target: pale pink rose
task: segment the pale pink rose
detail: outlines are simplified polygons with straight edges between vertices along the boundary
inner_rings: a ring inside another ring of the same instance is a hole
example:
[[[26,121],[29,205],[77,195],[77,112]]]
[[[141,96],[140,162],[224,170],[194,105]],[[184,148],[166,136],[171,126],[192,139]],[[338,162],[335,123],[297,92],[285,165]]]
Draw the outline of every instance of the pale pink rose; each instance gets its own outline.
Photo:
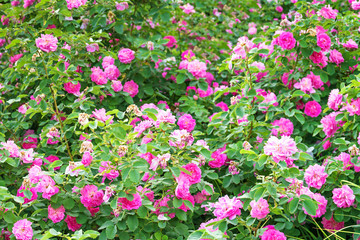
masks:
[[[135,52],[130,49],[126,48],[121,49],[118,53],[118,57],[121,63],[123,63],[127,64],[132,62],[133,59],[134,61],[135,56]]]
[[[33,237],[33,230],[31,226],[32,224],[32,222],[31,222],[26,219],[23,219],[18,221],[13,225],[12,232],[17,240],[31,240]]]
[[[120,11],[124,11],[124,10],[129,8],[128,3],[126,2],[119,2],[121,3],[116,3],[116,9]]]
[[[41,49],[43,51],[48,53],[49,52],[53,52],[57,50],[57,47],[58,39],[50,34],[41,34],[41,38],[37,38],[35,41],[37,47]]]
[[[116,92],[120,92],[123,88],[121,81],[115,80],[113,80],[112,83],[111,88],[112,86],[112,89]]]
[[[270,213],[269,208],[268,202],[265,199],[261,198],[257,201],[253,200],[250,202],[251,209],[252,208],[250,213],[252,218],[262,219],[264,218]]]

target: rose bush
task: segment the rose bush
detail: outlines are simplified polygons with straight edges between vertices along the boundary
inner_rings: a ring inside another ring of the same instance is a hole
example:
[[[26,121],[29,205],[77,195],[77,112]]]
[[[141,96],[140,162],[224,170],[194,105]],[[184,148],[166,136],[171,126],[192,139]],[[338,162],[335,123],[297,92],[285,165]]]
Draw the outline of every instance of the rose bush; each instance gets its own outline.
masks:
[[[360,128],[357,119],[360,114],[359,35],[359,1],[307,1],[303,0],[279,1],[164,1],[50,0],[15,0],[0,6],[0,67],[1,71],[0,92],[0,216],[1,238],[8,239],[299,239],[359,239],[360,163]]]

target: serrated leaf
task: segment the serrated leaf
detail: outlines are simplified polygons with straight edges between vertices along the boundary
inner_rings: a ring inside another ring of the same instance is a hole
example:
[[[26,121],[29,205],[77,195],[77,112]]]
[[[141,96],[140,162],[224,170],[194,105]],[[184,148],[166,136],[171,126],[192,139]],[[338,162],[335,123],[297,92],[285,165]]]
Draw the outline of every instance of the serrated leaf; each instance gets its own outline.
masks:
[[[305,199],[302,203],[302,204],[306,211],[309,215],[314,216],[316,215],[316,210],[318,209],[318,205],[311,199]]]
[[[128,226],[130,231],[135,231],[137,229],[139,222],[137,216],[133,215],[130,215],[126,221],[127,226]]]
[[[117,229],[115,225],[114,226],[114,222],[113,225],[108,226],[106,229],[106,235],[107,239],[114,239],[116,235],[117,231]]]
[[[176,83],[179,84],[180,84],[184,83],[187,78],[188,78],[186,74],[181,73],[177,75],[176,78]]]
[[[300,199],[296,197],[289,203],[289,211],[291,214],[295,213],[296,209],[297,210]]]

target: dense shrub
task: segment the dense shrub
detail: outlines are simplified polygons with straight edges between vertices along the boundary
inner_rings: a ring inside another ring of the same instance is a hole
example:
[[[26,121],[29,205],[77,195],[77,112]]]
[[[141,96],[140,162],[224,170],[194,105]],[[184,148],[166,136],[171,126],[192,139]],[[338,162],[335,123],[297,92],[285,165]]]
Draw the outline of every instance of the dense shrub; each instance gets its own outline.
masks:
[[[360,127],[357,119],[360,114],[359,67],[359,2],[354,0],[344,1],[296,1],[214,1],[210,0],[162,1],[52,0],[16,0],[0,5],[1,24],[0,33],[0,164],[0,218],[1,236],[5,239],[260,239],[359,239],[360,163]]]

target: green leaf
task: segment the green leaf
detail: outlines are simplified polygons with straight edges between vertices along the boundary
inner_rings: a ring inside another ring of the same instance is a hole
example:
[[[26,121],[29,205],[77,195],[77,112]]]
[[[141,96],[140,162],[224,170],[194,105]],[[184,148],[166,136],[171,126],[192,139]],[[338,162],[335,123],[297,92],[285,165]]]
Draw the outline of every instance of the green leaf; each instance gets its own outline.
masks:
[[[343,113],[341,113],[337,115],[335,119],[336,121],[340,121],[344,118],[345,114]]]
[[[309,156],[309,154],[305,152],[301,152],[300,155],[299,159],[302,160],[312,160],[313,158],[313,156],[312,158],[310,154]]]
[[[300,96],[305,96],[308,95],[304,92],[300,90],[296,90],[292,95],[293,97]]]
[[[144,87],[144,92],[148,95],[153,95],[154,93],[154,91],[151,85],[148,85]]]
[[[270,183],[269,182],[266,186],[266,188],[270,195],[274,196],[275,198],[277,194],[277,190],[276,187],[275,187]]]
[[[255,38],[251,41],[256,44],[266,41],[265,40],[267,39],[261,38]]]
[[[176,83],[179,84],[180,84],[184,83],[187,78],[188,78],[186,74],[181,73],[177,75],[176,78]]]
[[[211,189],[210,185],[205,185],[204,189],[205,189],[206,192],[212,195],[214,192],[212,188]]]
[[[198,84],[199,88],[204,91],[207,91],[208,89],[208,83],[204,81],[199,81]]]
[[[299,43],[302,48],[304,48],[308,47],[308,45],[306,41],[304,40],[300,40]]]
[[[328,76],[326,72],[321,71],[320,73],[320,77],[321,79],[324,83],[328,82]]]
[[[346,141],[342,138],[338,138],[334,140],[333,143],[337,145],[342,145],[340,144],[346,145]]]
[[[203,234],[203,232],[197,231],[193,232],[187,239],[188,240],[200,240],[202,238]]]
[[[305,122],[305,117],[301,114],[297,113],[296,112],[295,117],[301,124],[304,124]]]
[[[300,211],[300,213],[298,215],[298,222],[301,223],[305,221],[307,215],[302,211]]]
[[[117,231],[117,229],[115,225],[114,224],[109,226],[106,229],[106,235],[107,239],[114,239],[116,235]]]
[[[112,225],[113,225],[115,224],[111,221],[109,220],[107,221],[101,225],[101,228],[100,226],[99,230],[104,229]]]
[[[14,46],[19,45],[20,42],[21,44],[21,40],[19,39],[13,39],[15,40],[11,40],[13,41],[4,48],[7,49],[8,49]]]
[[[247,219],[246,224],[247,226],[251,226],[255,221],[257,219],[253,218],[251,218],[251,217]]]
[[[255,201],[258,201],[263,195],[264,194],[266,189],[262,187],[259,188],[255,191],[254,196]]]
[[[46,3],[50,1],[51,0],[41,0],[41,2],[35,5],[35,8],[39,8],[46,4]]]
[[[194,208],[194,207],[190,201],[189,200],[185,200],[183,201],[186,206],[193,212]]]
[[[327,65],[327,72],[329,75],[333,75],[335,73],[335,69],[334,64],[331,64],[331,63]]]
[[[115,31],[120,34],[123,34],[124,30],[123,23],[119,22],[117,22],[114,27]]]
[[[126,135],[126,131],[120,126],[113,128],[113,132],[116,137],[121,139],[125,139]]]
[[[66,17],[71,17],[72,13],[68,10],[67,9],[63,9],[59,12]]]
[[[119,231],[118,238],[118,239],[125,240],[129,240],[130,238],[129,234],[123,231],[121,231],[120,233]]]
[[[268,55],[269,53],[269,49],[261,49],[257,52],[260,54]]]
[[[268,156],[264,154],[262,154],[259,156],[258,163],[261,168],[263,165],[264,165],[268,158]]]
[[[314,216],[316,215],[316,210],[318,209],[318,205],[311,199],[305,199],[302,203],[304,208],[305,208],[306,211],[309,215]]]
[[[148,211],[146,207],[145,206],[141,206],[137,211],[138,216],[141,218],[145,218],[147,215]]]
[[[177,167],[170,167],[171,172],[172,172],[175,177],[179,177],[179,176],[181,172],[179,168]]]
[[[173,200],[173,205],[175,208],[179,208],[182,204],[182,200],[175,197]]]
[[[89,122],[89,127],[94,130],[95,129],[96,129],[98,125],[98,121],[97,120]]]
[[[134,231],[137,229],[139,223],[138,220],[137,216],[133,215],[130,215],[126,221],[127,224],[129,228],[129,230],[133,232]]]
[[[31,199],[33,194],[32,193],[31,191],[26,189],[24,192],[23,191],[25,197],[29,199]]]
[[[92,230],[88,230],[84,232],[84,234],[86,237],[90,237],[94,239],[95,238],[100,235],[100,233],[96,231]]]
[[[66,209],[70,210],[71,209],[75,206],[75,202],[72,198],[68,197],[63,201],[63,204],[65,208]]]
[[[205,158],[210,159],[211,157],[211,152],[210,151],[206,149],[202,149],[200,152],[202,156],[203,155]]]
[[[8,211],[6,212],[5,212],[3,216],[4,220],[8,223],[15,223],[18,219],[13,213],[12,211]]]
[[[171,17],[171,15],[169,11],[165,11],[160,14],[160,18],[165,22],[169,22]]]
[[[62,165],[64,163],[60,160],[57,160],[53,162],[49,165],[49,168],[53,168],[51,169],[58,167]]]
[[[289,203],[289,211],[291,214],[295,213],[296,209],[297,210],[300,199],[296,197]]]
[[[218,179],[218,174],[213,172],[209,173],[207,173],[207,177],[214,180],[217,179]]]
[[[179,220],[186,221],[187,219],[187,215],[185,211],[184,213],[184,211],[180,209],[176,209],[176,215]]]
[[[301,48],[301,51],[304,57],[307,58],[308,57],[312,54],[312,50],[309,48]]]
[[[59,69],[61,72],[65,72],[65,64],[64,63],[60,63],[59,65]]]
[[[129,174],[130,180],[135,183],[138,183],[140,180],[140,174],[138,170],[134,169],[132,169]]]

